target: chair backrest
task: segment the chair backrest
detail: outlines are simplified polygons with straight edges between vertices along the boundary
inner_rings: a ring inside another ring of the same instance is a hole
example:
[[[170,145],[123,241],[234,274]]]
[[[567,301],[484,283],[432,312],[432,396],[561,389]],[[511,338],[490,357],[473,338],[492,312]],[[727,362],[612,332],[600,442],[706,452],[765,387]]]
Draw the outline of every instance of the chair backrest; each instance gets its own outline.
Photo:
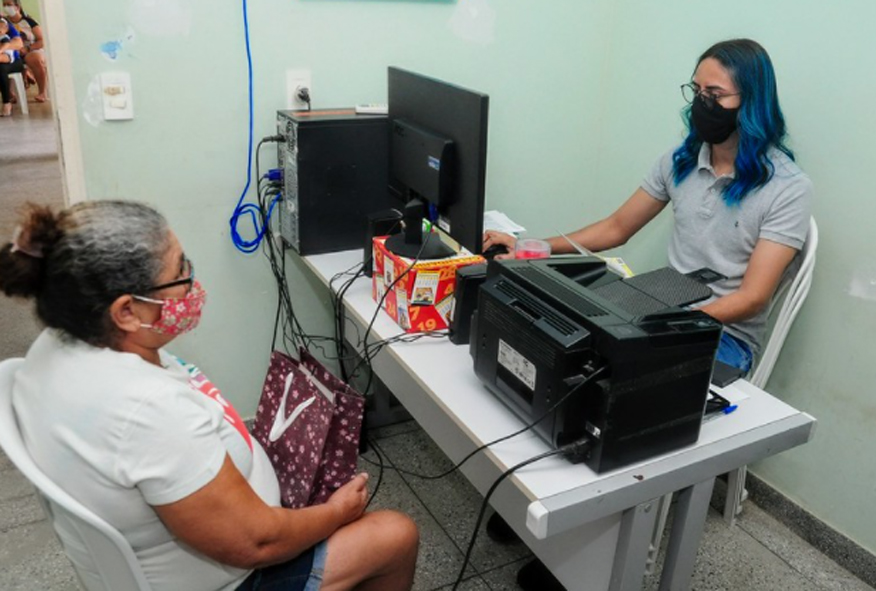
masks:
[[[791,326],[808,294],[811,286],[818,242],[818,229],[814,217],[811,216],[808,234],[800,255],[800,263],[796,272],[790,280],[783,283],[773,300],[770,311],[772,329],[750,380],[752,384],[761,388],[765,386],[775,365]]]
[[[12,391],[15,373],[24,359],[11,359],[0,362],[0,446],[12,462],[36,488],[38,497],[84,587],[90,591],[152,591],[129,543],[118,531],[70,496],[42,472],[33,461],[24,444],[12,404]]]

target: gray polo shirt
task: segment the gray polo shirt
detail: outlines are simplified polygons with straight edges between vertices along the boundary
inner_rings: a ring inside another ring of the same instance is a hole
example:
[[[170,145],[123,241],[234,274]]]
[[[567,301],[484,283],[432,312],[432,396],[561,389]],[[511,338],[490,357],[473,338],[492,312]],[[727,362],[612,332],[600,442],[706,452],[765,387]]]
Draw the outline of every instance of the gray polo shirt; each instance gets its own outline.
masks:
[[[642,189],[659,201],[671,201],[674,215],[674,225],[668,253],[670,265],[684,274],[707,266],[729,278],[709,285],[717,298],[737,290],[740,286],[751,255],[758,240],[765,239],[800,250],[807,236],[813,190],[811,181],[793,161],[776,148],[767,153],[776,170],[767,184],[751,192],[736,206],[726,205],[720,192],[734,177],[733,173],[718,177],[710,163],[710,146],[704,143],[700,151],[697,165],[684,181],[676,185],[673,178],[672,149],[662,156],[642,183]],[[750,344],[756,355],[759,351],[766,323],[767,309],[753,317],[726,327],[728,332]]]

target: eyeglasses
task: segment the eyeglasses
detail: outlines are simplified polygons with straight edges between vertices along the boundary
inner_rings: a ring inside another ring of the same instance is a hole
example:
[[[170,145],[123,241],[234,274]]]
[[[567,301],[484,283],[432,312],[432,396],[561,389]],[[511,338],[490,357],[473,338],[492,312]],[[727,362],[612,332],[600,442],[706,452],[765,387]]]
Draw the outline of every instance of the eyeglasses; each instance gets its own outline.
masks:
[[[720,104],[720,100],[726,97],[738,96],[742,93],[717,93],[705,89],[701,89],[697,84],[691,82],[680,86],[682,95],[686,102],[692,103],[699,95],[707,108],[712,109],[716,104]]]
[[[181,267],[180,274],[184,278],[175,280],[170,282],[151,287],[146,291],[150,292],[186,284],[190,286],[193,284],[195,275],[193,263],[184,255]]]

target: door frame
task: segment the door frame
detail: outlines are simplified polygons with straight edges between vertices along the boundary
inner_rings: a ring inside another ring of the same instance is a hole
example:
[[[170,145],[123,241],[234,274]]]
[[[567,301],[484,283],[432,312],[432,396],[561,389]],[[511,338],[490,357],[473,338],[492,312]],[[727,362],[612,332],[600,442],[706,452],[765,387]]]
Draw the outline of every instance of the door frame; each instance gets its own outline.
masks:
[[[65,9],[63,0],[39,0],[42,22],[40,23],[45,32],[51,102],[54,116],[64,195],[65,207],[87,199],[75,88],[73,80],[73,69]]]

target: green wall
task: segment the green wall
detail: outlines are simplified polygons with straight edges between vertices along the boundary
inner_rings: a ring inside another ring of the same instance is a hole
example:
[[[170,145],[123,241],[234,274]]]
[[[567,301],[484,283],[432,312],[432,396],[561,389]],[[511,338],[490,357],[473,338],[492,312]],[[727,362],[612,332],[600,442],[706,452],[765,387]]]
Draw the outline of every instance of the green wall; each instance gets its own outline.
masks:
[[[876,79],[859,58],[876,53],[876,41],[867,24],[876,21],[876,6],[870,0],[848,0],[838,5],[795,0],[719,2],[711,0],[556,0],[536,3],[511,0],[404,1],[400,0],[266,0],[249,4],[254,68],[256,140],[274,132],[274,111],[284,107],[285,69],[306,67],[312,71],[314,108],[385,101],[386,66],[400,65],[488,93],[491,98],[487,207],[502,209],[537,235],[572,229],[609,212],[631,193],[659,154],[681,138],[679,85],[689,79],[698,54],[716,40],[745,35],[762,41],[774,59],[794,150],[818,189],[815,211],[822,233],[815,282],[768,387],[771,392],[820,420],[812,443],[759,464],[753,471],[812,513],[870,550],[876,552],[876,513],[867,510],[876,491],[876,461],[873,453],[876,406],[873,395],[876,276],[870,225],[876,206],[869,193],[869,175],[876,163],[871,137],[876,125]],[[201,365],[245,417],[253,415],[267,360],[275,300],[273,282],[262,256],[241,256],[229,242],[227,220],[243,186],[246,157],[246,67],[240,5],[201,0],[113,3],[83,0],[67,15],[89,198],[123,197],[153,202],[169,216],[211,295],[202,328],[177,342],[176,350]],[[131,122],[94,123],[93,81],[100,72],[124,69],[132,74],[136,118]],[[297,309],[307,330],[328,335],[331,322],[319,288],[290,256],[290,278]],[[665,214],[620,251],[636,270],[663,264],[671,215]],[[101,44],[123,39],[120,57],[112,63],[100,53]],[[267,148],[262,162],[271,163],[274,150]]]
[[[40,7],[39,0],[21,0],[21,5],[24,11],[31,16],[41,24],[41,12]]]

